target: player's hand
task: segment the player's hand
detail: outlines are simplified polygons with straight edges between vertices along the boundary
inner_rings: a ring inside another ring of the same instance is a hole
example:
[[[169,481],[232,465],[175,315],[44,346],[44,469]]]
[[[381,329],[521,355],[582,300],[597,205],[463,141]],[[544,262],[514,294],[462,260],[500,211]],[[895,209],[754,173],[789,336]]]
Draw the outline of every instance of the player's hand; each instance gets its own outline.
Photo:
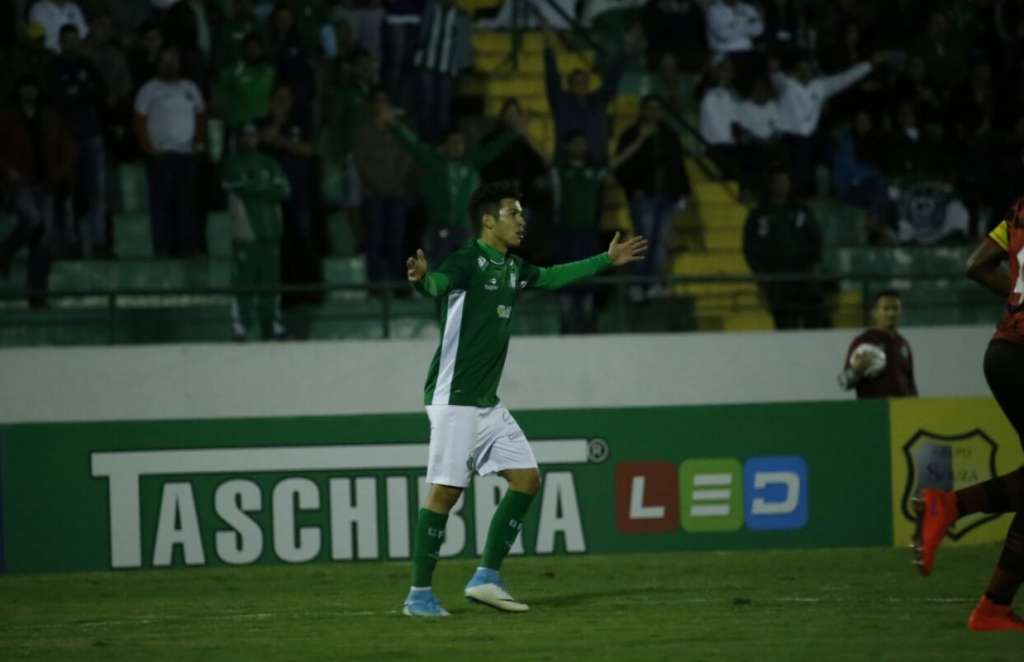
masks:
[[[608,253],[609,256],[615,266],[623,266],[630,263],[638,261],[644,258],[648,247],[648,241],[643,237],[639,235],[634,236],[625,241],[620,241],[620,233],[617,231],[609,246]]]
[[[855,373],[859,376],[862,376],[870,366],[872,358],[867,352],[863,352],[854,356],[851,361],[850,366]]]
[[[407,267],[407,279],[411,282],[420,282],[427,272],[428,264],[424,253],[421,249],[417,249],[416,256],[408,258],[406,265]]]

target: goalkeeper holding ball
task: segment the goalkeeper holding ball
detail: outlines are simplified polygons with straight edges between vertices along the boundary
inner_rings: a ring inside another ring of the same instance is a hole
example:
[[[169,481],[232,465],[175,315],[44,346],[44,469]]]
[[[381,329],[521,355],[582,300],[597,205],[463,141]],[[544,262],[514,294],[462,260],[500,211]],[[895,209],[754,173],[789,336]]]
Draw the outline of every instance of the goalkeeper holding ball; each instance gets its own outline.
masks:
[[[855,388],[859,399],[917,396],[917,389],[913,371],[913,358],[909,343],[897,332],[902,306],[900,294],[892,289],[877,293],[871,311],[873,326],[859,335],[850,343],[843,369],[839,376],[840,385],[847,390]]]

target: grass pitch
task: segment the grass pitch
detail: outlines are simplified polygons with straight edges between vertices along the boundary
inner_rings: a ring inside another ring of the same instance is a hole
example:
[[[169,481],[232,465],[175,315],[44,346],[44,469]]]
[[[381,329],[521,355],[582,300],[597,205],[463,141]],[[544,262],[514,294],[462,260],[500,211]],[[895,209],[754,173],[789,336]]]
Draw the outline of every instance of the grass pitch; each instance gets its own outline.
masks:
[[[514,595],[532,604],[528,615],[507,615],[465,602],[460,591],[475,564],[470,561],[441,561],[435,589],[452,616],[444,621],[415,621],[399,614],[408,582],[407,564],[370,563],[0,577],[0,659],[136,661],[165,660],[816,660],[1024,660],[1024,633],[973,634],[965,629],[966,618],[983,589],[999,550],[994,545],[941,551],[934,577],[921,580],[911,565],[908,550],[876,549],[512,558],[504,571]]]

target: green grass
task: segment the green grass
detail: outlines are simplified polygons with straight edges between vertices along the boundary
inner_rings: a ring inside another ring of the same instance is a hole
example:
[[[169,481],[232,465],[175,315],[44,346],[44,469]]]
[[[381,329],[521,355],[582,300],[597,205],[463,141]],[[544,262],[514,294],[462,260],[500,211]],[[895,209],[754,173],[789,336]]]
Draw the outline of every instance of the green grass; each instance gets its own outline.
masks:
[[[370,563],[0,577],[0,660],[40,659],[51,660],[435,660],[1016,660],[1024,659],[1024,634],[971,634],[964,626],[970,610],[983,590],[999,548],[986,546],[942,551],[935,577],[923,581],[915,573],[904,550],[879,549],[512,558],[505,573],[514,594],[533,606],[527,615],[506,615],[464,602],[460,588],[474,566],[470,561],[441,561],[435,589],[453,617],[442,621],[415,621],[398,614],[408,581],[406,564]]]

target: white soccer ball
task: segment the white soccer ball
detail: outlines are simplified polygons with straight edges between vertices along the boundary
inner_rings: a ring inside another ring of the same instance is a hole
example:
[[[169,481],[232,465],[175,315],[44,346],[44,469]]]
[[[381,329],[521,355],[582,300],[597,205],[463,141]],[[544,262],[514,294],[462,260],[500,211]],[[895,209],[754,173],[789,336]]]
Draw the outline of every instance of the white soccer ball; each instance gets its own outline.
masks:
[[[886,355],[884,349],[877,345],[869,343],[862,343],[856,347],[850,356],[850,366],[853,367],[854,363],[859,361],[860,356],[869,356],[868,368],[864,371],[863,376],[867,378],[877,377],[885,370],[887,363]]]

